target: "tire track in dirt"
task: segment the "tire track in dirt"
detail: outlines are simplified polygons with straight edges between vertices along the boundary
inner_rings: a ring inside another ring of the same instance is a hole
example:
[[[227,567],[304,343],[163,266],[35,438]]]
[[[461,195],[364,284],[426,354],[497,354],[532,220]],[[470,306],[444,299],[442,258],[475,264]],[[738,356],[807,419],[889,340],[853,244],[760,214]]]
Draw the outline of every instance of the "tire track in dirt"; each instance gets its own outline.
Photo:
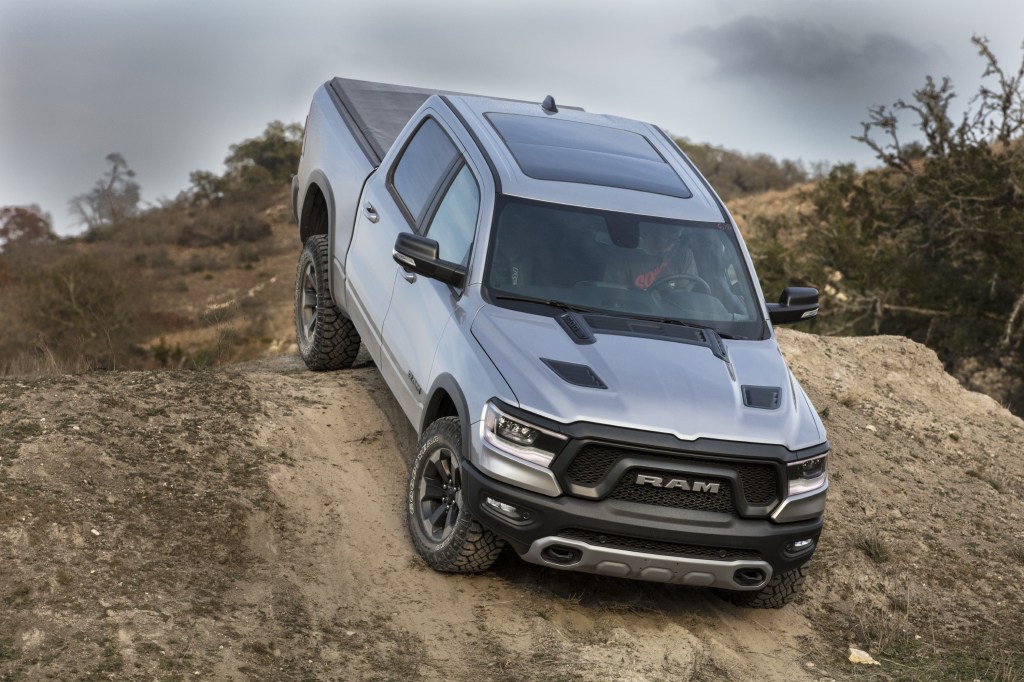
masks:
[[[338,373],[309,373],[294,358],[258,363],[244,374],[255,394],[265,396],[257,443],[289,456],[269,477],[279,505],[273,519],[254,519],[249,542],[275,576],[267,581],[294,591],[309,622],[321,657],[342,679],[475,680],[483,679],[576,680],[760,679],[765,680],[815,679],[805,667],[807,649],[816,637],[797,607],[768,612],[737,609],[700,590],[574,574],[528,565],[507,551],[489,572],[478,576],[444,575],[428,569],[415,553],[407,537],[402,504],[407,462],[416,438],[373,365]]]

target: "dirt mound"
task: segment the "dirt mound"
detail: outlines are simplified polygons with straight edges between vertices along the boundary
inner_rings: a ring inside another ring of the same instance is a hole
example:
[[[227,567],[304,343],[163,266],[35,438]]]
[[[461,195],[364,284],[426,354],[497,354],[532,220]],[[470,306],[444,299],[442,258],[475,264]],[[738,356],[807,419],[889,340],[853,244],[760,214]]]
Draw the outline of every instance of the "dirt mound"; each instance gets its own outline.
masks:
[[[404,475],[414,436],[372,365],[365,361],[347,372],[310,374],[294,356],[203,372],[109,373],[41,380],[0,382],[0,601],[0,679],[55,678],[514,680],[822,679],[863,675],[845,660],[848,643],[873,653],[886,679],[1019,679],[1024,575],[1024,466],[1019,459],[1024,425],[988,398],[962,390],[924,347],[895,338],[831,339],[783,331],[783,348],[796,374],[822,412],[832,444],[832,485],[826,527],[803,597],[782,611],[754,612],[731,607],[705,591],[573,574],[535,567],[508,555],[481,576],[446,576],[427,570],[407,542],[401,510]]]
[[[1002,679],[1020,679],[1024,641],[1024,462],[1020,457],[1024,436],[1024,423],[987,396],[967,391],[944,371],[934,352],[903,337],[833,338],[783,331],[779,338],[789,364],[822,415],[832,446],[829,509],[805,604],[812,620],[839,638],[868,645],[885,660],[912,667],[921,678],[996,678],[999,670],[1017,671]]]

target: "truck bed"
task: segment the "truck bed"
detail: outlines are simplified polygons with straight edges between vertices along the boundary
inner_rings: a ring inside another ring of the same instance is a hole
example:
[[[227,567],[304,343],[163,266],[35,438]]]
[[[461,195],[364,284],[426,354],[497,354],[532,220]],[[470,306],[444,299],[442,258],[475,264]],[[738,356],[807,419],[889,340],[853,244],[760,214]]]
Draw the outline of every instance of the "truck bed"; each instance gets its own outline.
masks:
[[[366,81],[337,77],[327,83],[327,90],[332,100],[368,159],[374,167],[378,166],[406,124],[423,103],[432,95],[460,95],[464,93]]]

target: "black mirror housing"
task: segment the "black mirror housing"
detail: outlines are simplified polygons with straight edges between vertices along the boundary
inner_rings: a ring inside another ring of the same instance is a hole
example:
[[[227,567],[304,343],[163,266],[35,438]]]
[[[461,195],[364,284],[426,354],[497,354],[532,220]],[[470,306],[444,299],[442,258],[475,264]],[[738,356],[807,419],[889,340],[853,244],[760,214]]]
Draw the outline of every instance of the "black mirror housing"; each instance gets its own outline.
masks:
[[[819,306],[819,293],[817,289],[806,287],[788,287],[783,290],[778,303],[771,303],[767,304],[770,319],[773,324],[789,324],[803,321],[814,317],[818,314]]]
[[[394,246],[393,257],[396,262],[408,270],[429,278],[434,279],[453,287],[460,288],[464,285],[466,270],[462,266],[439,259],[439,247],[436,241],[420,235],[403,232],[398,235]]]

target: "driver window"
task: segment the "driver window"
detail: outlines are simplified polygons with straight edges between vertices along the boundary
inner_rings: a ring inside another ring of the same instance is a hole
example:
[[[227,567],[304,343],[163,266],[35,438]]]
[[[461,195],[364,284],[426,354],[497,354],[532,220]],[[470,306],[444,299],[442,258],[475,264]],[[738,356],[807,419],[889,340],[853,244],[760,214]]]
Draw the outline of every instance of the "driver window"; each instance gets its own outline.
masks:
[[[480,201],[479,189],[469,167],[464,164],[449,187],[426,231],[426,235],[439,243],[439,257],[447,261],[465,265],[468,259],[469,250],[474,237]]]

